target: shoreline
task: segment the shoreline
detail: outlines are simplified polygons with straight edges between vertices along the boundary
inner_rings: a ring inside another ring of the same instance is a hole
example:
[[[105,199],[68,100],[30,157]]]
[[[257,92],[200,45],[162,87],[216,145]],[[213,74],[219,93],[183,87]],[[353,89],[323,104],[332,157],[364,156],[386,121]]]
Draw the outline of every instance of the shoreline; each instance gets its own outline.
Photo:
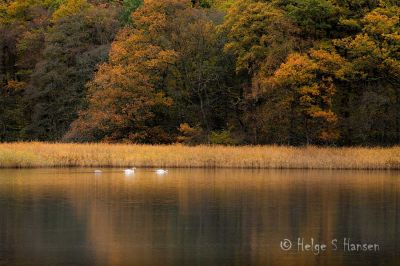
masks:
[[[106,144],[102,143],[92,144],[79,144],[32,142],[17,142],[13,143],[0,143],[0,168],[78,168],[101,167],[114,168],[131,167],[152,168],[156,167],[179,168],[210,168],[273,169],[306,169],[349,170],[400,170],[400,147],[378,148],[363,148],[359,147],[349,148],[338,148],[310,146],[306,147],[271,146],[210,146],[202,145],[198,146],[168,145]]]
[[[166,168],[171,169],[183,169],[187,170],[191,169],[196,170],[202,169],[209,170],[264,170],[283,171],[287,170],[300,171],[302,170],[307,171],[355,171],[378,172],[395,172],[400,171],[400,167],[398,168],[295,168],[291,167],[281,168],[263,167],[265,168],[237,167],[189,167],[171,166],[173,167],[166,166]],[[0,170],[24,170],[53,169],[95,169],[99,168],[110,169],[122,170],[130,166],[118,166],[96,165],[93,166],[18,166],[4,167],[0,166]],[[158,168],[158,166],[140,166],[136,169],[145,169],[148,171],[153,172],[154,169]]]
[[[400,146],[384,148],[365,148],[357,147],[351,148],[347,147],[339,148],[310,146],[306,147],[271,146],[209,146],[205,145],[195,146],[171,145],[101,144],[75,144],[32,142],[17,142],[15,143],[0,143],[0,168],[74,168],[105,167],[109,168],[136,167],[149,168],[156,167],[179,168],[211,168],[264,169],[307,169],[350,170],[400,170]]]

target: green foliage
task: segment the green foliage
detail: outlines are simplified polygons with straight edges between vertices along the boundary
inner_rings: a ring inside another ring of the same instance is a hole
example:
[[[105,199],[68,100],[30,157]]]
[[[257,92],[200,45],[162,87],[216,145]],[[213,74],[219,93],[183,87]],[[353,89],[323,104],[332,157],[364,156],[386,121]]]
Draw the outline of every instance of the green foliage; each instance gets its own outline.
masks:
[[[310,36],[314,36],[314,38],[323,37],[329,36],[329,34],[333,29],[337,23],[337,16],[334,4],[327,0],[302,0],[300,1],[288,1],[285,8],[286,8],[289,17],[293,18],[296,23],[300,26],[302,30],[302,34]]]
[[[224,130],[219,132],[213,131],[212,131],[209,137],[210,144],[219,145],[232,145],[236,144],[236,142],[232,137],[230,131],[226,130]]]
[[[28,102],[27,109],[31,110],[29,123],[25,129],[30,138],[41,140],[56,140],[61,138],[68,129],[71,123],[76,117],[78,111],[84,106],[86,94],[85,84],[89,81],[92,76],[97,64],[106,60],[110,44],[118,27],[117,12],[89,6],[85,9],[80,9],[75,13],[69,13],[62,18],[57,20],[45,35],[45,46],[42,53],[44,57],[37,63],[31,78],[32,87],[26,92],[25,100]]]
[[[225,11],[229,9],[235,2],[237,0],[210,0],[211,4],[211,7],[216,9]]]
[[[0,139],[9,141],[23,139],[26,137],[23,129],[28,120],[24,110],[26,104],[24,95],[29,84],[33,69],[40,58],[43,47],[45,29],[49,26],[50,12],[58,5],[50,1],[38,0],[17,0],[13,1],[3,2],[0,6],[0,99],[1,106],[0,115],[0,121],[1,134]]]
[[[124,25],[125,24],[130,24],[132,23],[131,14],[142,5],[144,1],[142,0],[123,0],[123,3],[121,15],[121,19]]]
[[[23,126],[22,122],[24,121],[21,103],[23,95],[23,90],[26,85],[22,82],[9,81],[7,84],[0,87],[0,104],[1,108],[0,117],[0,141],[11,141],[17,139],[21,137],[21,131]]]
[[[86,9],[90,7],[89,3],[85,0],[64,0],[59,7],[52,15],[52,22],[56,22],[64,18],[72,16],[84,11]]]

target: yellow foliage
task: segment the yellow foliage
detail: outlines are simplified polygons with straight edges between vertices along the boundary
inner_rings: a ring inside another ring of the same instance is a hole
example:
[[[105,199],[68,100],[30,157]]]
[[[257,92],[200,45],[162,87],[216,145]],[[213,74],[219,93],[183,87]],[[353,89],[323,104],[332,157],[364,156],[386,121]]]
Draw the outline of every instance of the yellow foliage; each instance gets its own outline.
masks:
[[[394,32],[398,33],[398,29],[400,9],[399,7],[394,7],[391,9],[386,9],[378,8],[367,14],[362,20],[365,25],[363,30],[369,34],[376,34],[380,35],[393,33]]]
[[[318,69],[318,65],[309,59],[308,55],[302,55],[298,53],[294,53],[289,55],[286,62],[282,64],[278,70],[274,73],[273,79],[278,83],[282,85],[287,84],[301,84],[308,83],[309,80],[312,80],[316,77],[314,72]]]
[[[57,21],[62,18],[76,14],[90,6],[88,2],[85,0],[64,0],[64,1],[57,10],[53,13],[52,18],[53,22]]]
[[[291,20],[287,18],[282,10],[275,7],[272,3],[255,1],[239,0],[230,8],[221,29],[228,31],[228,41],[225,47],[225,51],[233,54],[237,57],[236,68],[236,72],[245,71],[249,73],[256,73],[261,67],[265,70],[275,69],[287,55],[288,51],[292,50],[295,41],[293,37],[298,30]]]
[[[281,102],[281,106],[285,107],[278,113],[283,113],[291,119],[292,123],[296,121],[304,130],[308,140],[315,141],[316,139],[322,141],[330,141],[335,140],[338,136],[336,128],[337,118],[336,114],[332,111],[332,98],[336,91],[333,80],[333,78],[345,62],[338,54],[332,53],[321,50],[311,50],[309,55],[305,54],[295,53],[290,54],[285,62],[277,69],[273,75],[268,77],[258,76],[258,81],[266,98]],[[270,114],[278,111],[276,110],[270,110]],[[332,139],[328,139],[329,136],[336,137]]]

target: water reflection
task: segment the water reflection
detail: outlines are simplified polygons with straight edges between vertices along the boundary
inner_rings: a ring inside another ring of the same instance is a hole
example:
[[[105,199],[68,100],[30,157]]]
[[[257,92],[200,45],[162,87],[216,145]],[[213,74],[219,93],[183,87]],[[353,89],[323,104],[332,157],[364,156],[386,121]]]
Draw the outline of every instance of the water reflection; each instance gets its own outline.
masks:
[[[158,176],[150,170],[137,169],[133,176],[125,176],[121,170],[103,170],[102,175],[94,175],[91,169],[39,169],[35,170],[0,170],[0,264],[15,265],[396,265],[399,256],[400,236],[399,204],[400,184],[398,172],[386,172],[242,170],[170,170],[167,176]],[[298,237],[313,238],[319,243],[329,243],[333,239],[351,238],[356,242],[380,244],[380,252],[348,252],[328,250],[317,257],[311,252],[299,252],[294,248],[289,251],[281,251],[280,241],[286,238],[295,241]]]

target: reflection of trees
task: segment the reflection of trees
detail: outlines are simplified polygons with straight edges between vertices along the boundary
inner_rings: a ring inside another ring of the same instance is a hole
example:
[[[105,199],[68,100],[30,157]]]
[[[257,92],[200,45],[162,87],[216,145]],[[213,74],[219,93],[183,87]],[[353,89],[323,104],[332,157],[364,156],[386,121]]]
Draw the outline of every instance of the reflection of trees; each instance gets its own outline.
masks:
[[[328,261],[326,256],[300,255],[280,251],[279,242],[284,238],[295,239],[299,236],[306,238],[314,237],[318,242],[328,242],[332,239],[347,237],[366,242],[377,241],[386,247],[379,256],[386,256],[385,264],[390,264],[399,245],[396,236],[399,232],[397,208],[399,191],[399,183],[387,173],[382,172],[276,171],[213,170],[172,171],[167,177],[157,177],[147,172],[138,173],[135,177],[127,178],[120,173],[106,173],[99,177],[94,177],[90,174],[72,174],[36,175],[30,172],[30,177],[17,177],[11,181],[0,181],[0,198],[7,200],[0,203],[1,212],[9,214],[2,221],[1,228],[7,228],[7,238],[3,238],[19,260],[30,256],[39,259],[47,249],[61,261],[75,261],[67,255],[72,252],[76,255],[76,260],[81,259],[107,265],[122,265],[128,262],[132,265],[179,264],[246,264],[250,262],[256,265],[312,265],[316,263],[330,265],[344,264],[355,258],[331,252]],[[373,262],[378,265],[377,257],[357,256],[357,260],[364,260],[365,264]],[[26,253],[26,247],[22,243],[33,241],[35,247],[30,254]]]

